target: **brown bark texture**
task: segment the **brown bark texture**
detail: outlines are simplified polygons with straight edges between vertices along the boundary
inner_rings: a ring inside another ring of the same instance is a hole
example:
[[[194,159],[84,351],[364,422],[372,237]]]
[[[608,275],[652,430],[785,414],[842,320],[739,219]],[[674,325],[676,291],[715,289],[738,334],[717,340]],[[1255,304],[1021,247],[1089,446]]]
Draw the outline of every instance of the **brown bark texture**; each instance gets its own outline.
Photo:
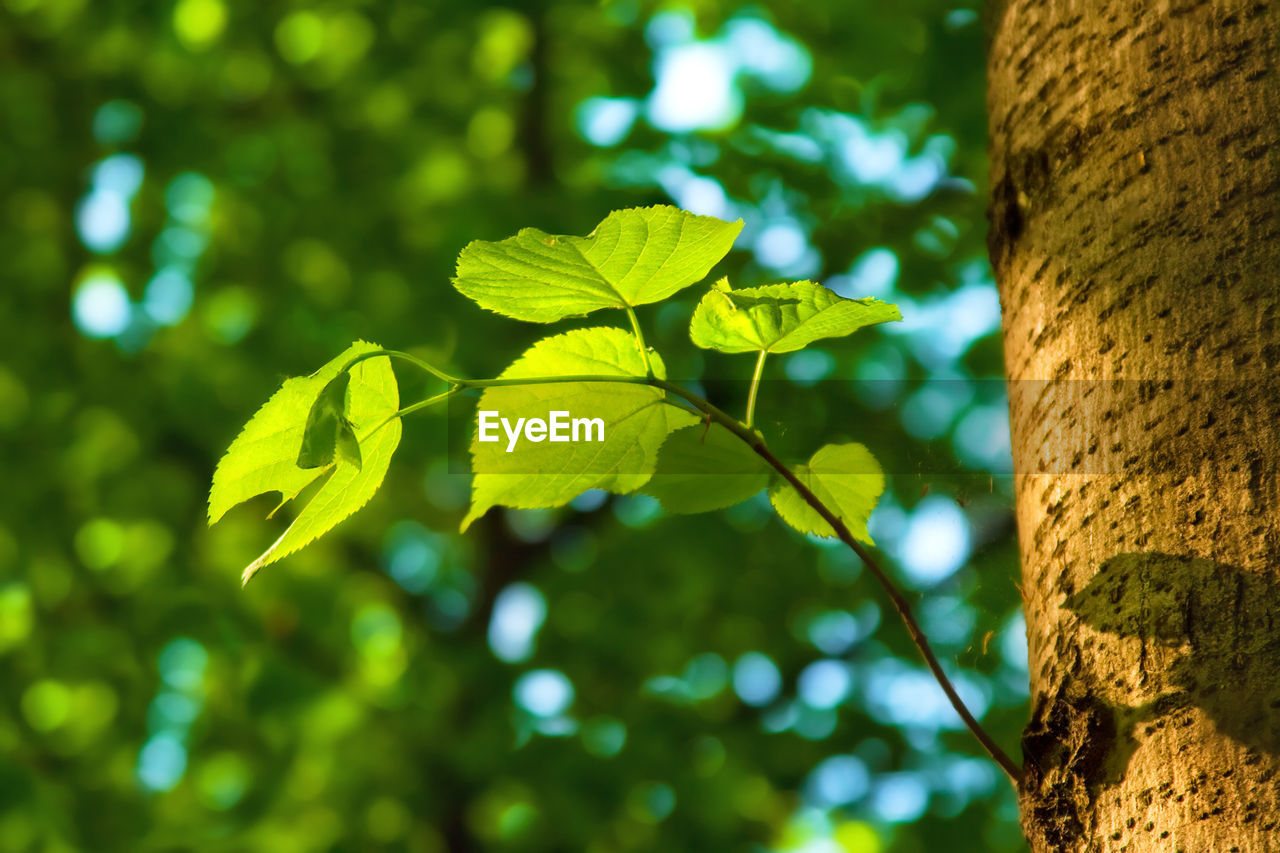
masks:
[[[1006,0],[990,9],[988,71],[992,190],[990,249],[1002,296],[1033,713],[1024,737],[1023,824],[1033,851],[1280,851],[1280,300],[1280,17],[1273,2],[1179,0],[1160,2]]]

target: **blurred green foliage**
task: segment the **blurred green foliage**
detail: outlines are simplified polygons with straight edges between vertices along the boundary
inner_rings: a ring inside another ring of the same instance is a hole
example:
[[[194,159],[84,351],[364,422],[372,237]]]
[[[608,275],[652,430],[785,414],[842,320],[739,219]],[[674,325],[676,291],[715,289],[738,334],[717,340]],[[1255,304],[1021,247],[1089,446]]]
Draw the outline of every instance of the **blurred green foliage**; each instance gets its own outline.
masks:
[[[905,585],[925,591],[921,619],[997,738],[1011,748],[1025,714],[1025,651],[1017,609],[1002,386],[1001,369],[994,290],[984,258],[981,34],[974,11],[928,0],[774,5],[530,2],[501,6],[409,0],[259,4],[218,0],[0,0],[0,266],[6,307],[0,320],[0,790],[0,850],[727,850],[884,851],[1021,849],[1013,794],[967,738],[855,561],[793,534],[756,503],[713,517],[664,517],[651,498],[585,496],[566,512],[494,512],[464,537],[455,534],[466,500],[464,420],[469,411],[411,421],[383,491],[334,534],[240,589],[238,571],[284,528],[265,497],[208,530],[203,506],[212,467],[246,419],[287,376],[308,374],[360,337],[427,355],[467,376],[494,375],[544,331],[485,314],[447,286],[457,252],[471,239],[500,239],[529,224],[553,233],[584,233],[612,208],[666,201],[747,223],[725,267],[737,287],[804,277],[901,305],[904,324],[770,362],[757,422],[797,461],[826,441],[867,443],[891,475],[871,532]],[[696,288],[674,310],[639,309],[674,378],[715,375],[706,392],[738,412],[751,359],[700,353],[686,338]]]

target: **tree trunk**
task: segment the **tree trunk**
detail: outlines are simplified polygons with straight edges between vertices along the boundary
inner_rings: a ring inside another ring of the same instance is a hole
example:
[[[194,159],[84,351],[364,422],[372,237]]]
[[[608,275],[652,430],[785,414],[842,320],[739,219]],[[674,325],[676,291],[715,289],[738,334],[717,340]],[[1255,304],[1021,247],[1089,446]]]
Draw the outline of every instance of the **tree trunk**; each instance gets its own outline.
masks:
[[[990,248],[1002,296],[1033,713],[1024,737],[1023,825],[1034,851],[1280,851],[1280,439],[1280,29],[1268,3],[1182,0],[1153,3],[1008,1],[990,11],[989,105],[993,191]]]

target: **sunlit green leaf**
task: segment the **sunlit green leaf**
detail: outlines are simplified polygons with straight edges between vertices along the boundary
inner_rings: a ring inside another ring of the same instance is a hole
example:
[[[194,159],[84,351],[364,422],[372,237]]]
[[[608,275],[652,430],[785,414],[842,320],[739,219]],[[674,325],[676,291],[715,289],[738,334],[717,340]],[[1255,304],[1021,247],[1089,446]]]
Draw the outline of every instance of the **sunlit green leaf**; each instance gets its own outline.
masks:
[[[565,412],[570,419],[601,419],[603,441],[532,441],[521,432],[514,442],[503,426],[496,429],[498,441],[482,442],[479,428],[472,442],[473,493],[471,509],[463,523],[463,529],[494,505],[525,508],[562,506],[587,489],[597,488],[623,494],[634,491],[647,483],[655,468],[660,447],[670,431],[697,421],[693,414],[664,402],[664,392],[648,385],[607,382],[572,382],[487,388],[481,396],[476,412],[497,412],[515,432],[521,418],[549,419],[552,412]],[[645,368],[634,338],[617,328],[589,328],[543,339],[528,350],[501,374],[503,378],[567,375],[645,376]],[[651,358],[655,376],[664,377],[664,366],[656,354]],[[578,438],[587,438],[585,425]]]
[[[855,443],[823,446],[813,455],[808,464],[795,466],[794,473],[846,526],[856,539],[873,545],[867,529],[867,521],[884,489],[885,479],[879,463],[865,446]],[[830,525],[804,500],[790,483],[780,479],[770,488],[770,497],[776,511],[785,522],[800,532],[830,538],[836,535]]]
[[[340,429],[335,437],[339,460],[322,468],[304,469],[296,466],[313,403],[344,365],[357,355],[378,349],[376,345],[359,341],[314,374],[288,380],[251,419],[233,443],[217,466],[209,499],[209,522],[217,522],[231,507],[260,494],[279,491],[282,505],[321,478],[325,480],[281,537],[243,572],[246,582],[259,568],[295,551],[329,530],[366,503],[382,482],[401,434],[400,420],[393,418],[374,431],[398,410],[398,390],[388,358],[368,359],[352,368],[347,395],[347,418],[352,435],[344,439]],[[352,465],[350,441],[358,435],[364,465]]]
[[[726,222],[712,217],[698,216],[666,205],[614,211],[587,237],[551,235],[534,228],[523,229],[515,236],[498,242],[474,241],[460,254],[454,283],[458,290],[488,310],[531,322],[548,322],[605,308],[622,308],[660,301],[705,277],[712,267],[727,254],[742,226],[742,222]]]
[[[642,489],[645,493],[657,498],[668,512],[683,514],[706,512],[734,505],[758,493],[769,484],[770,469],[745,443],[721,426],[700,424],[679,430],[671,435],[662,447],[655,474]]]
[[[845,336],[866,326],[902,318],[896,306],[873,299],[846,299],[821,285],[806,281],[733,290],[723,278],[703,298],[695,310],[690,327],[691,338],[697,346],[729,353],[756,352],[762,351],[777,353],[796,351],[819,339]]]

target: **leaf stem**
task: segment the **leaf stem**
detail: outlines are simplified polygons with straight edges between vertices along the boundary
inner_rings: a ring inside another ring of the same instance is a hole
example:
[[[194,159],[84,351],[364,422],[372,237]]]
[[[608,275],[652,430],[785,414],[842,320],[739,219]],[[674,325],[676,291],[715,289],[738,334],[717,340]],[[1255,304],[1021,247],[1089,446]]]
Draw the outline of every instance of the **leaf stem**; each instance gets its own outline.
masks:
[[[389,415],[357,440],[363,442],[371,438],[391,421],[405,416],[419,410],[430,407],[446,400],[459,393],[462,389],[457,385],[444,392],[406,406]]]
[[[767,350],[761,350],[756,364],[749,391],[744,422],[747,427],[751,427],[753,423],[756,401],[765,362],[767,355]]]
[[[650,361],[648,350],[638,318],[632,306],[628,305],[625,309],[633,330],[647,376],[653,377],[654,373]]]
[[[349,370],[360,362],[377,357],[385,357],[396,358],[407,361],[426,372],[442,380],[451,385],[457,385],[460,380],[447,374],[425,361],[402,351],[380,349],[374,351],[363,353],[353,358],[339,370],[339,373]]]

